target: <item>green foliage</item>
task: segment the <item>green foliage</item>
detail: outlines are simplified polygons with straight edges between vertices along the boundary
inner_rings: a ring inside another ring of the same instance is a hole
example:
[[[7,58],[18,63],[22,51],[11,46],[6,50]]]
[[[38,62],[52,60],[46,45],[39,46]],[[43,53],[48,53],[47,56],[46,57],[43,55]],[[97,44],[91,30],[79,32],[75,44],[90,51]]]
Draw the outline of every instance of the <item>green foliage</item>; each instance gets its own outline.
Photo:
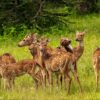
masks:
[[[12,33],[13,36],[16,36],[16,32],[14,33],[13,34],[12,29],[13,31],[12,26],[14,29],[19,28],[18,30],[20,30],[20,27],[18,26],[24,26],[28,28],[29,29],[33,29],[37,30],[41,33],[48,30],[50,27],[55,26],[59,24],[63,25],[64,24],[69,23],[65,20],[64,16],[65,17],[69,15],[69,13],[65,4],[61,2],[64,0],[57,2],[59,1],[54,1],[46,0],[48,1],[42,0],[25,0],[27,1],[21,0],[17,0],[15,1],[11,0],[9,1],[5,0],[1,0],[0,3],[0,25],[1,25],[0,27],[2,34],[5,34],[5,31],[9,30],[8,28],[10,27],[11,31],[12,32],[6,34],[10,34]],[[5,29],[6,27],[7,29]]]
[[[48,32],[53,29],[56,30],[62,31],[62,32],[67,28],[68,31],[70,25],[71,26],[72,24],[70,18],[72,16],[76,16],[74,15],[76,12],[80,15],[84,14],[97,12],[99,11],[100,1],[98,0],[62,0],[14,0],[1,0],[0,3],[0,35],[10,35],[17,37],[20,33],[20,36],[24,36],[22,35],[28,32],[26,31],[31,31],[33,30],[41,34],[41,33],[45,33]],[[56,29],[53,28],[57,27],[56,28]]]

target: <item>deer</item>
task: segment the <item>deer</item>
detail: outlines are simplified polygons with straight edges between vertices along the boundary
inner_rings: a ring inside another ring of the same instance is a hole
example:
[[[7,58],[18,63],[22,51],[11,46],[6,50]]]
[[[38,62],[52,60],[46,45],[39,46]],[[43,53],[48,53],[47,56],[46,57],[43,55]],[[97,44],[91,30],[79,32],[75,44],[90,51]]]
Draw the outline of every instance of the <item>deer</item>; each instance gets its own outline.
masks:
[[[39,46],[40,51],[41,55],[40,53],[43,62],[47,70],[49,75],[49,79],[50,85],[53,85],[53,81],[52,74],[55,73],[55,74],[59,73],[59,75],[64,76],[65,80],[65,85],[66,83],[67,78],[68,80],[68,94],[70,90],[71,80],[71,78],[69,74],[70,67],[72,63],[71,56],[71,54],[69,53],[64,53],[67,51],[64,51],[60,53],[55,53],[55,54],[47,48],[48,40],[44,42],[43,41],[38,44]],[[66,84],[65,87],[66,89]]]
[[[85,32],[76,32],[76,40],[78,43],[78,45],[77,46],[73,48],[74,58],[77,62],[83,54],[84,50],[84,38]],[[77,68],[76,69],[77,71]]]
[[[56,48],[47,47],[47,50],[53,54],[60,54],[64,52],[62,51],[66,52],[66,50],[62,47],[61,46]],[[67,43],[66,46],[67,50],[68,48],[68,52],[72,52],[71,48],[70,50],[70,46],[71,40],[70,39],[66,39],[65,43],[66,42]],[[41,39],[37,41],[37,43],[40,42],[45,43],[45,39],[46,41],[47,39],[42,37]],[[36,46],[36,42],[34,45],[33,43],[30,47],[31,51],[34,50],[34,46]],[[58,80],[59,76],[58,78],[59,75],[56,74],[57,80],[56,82],[57,84],[58,87]],[[38,46],[38,48],[39,48],[39,47]],[[42,61],[42,60],[41,59],[41,61]],[[61,80],[61,79],[60,78],[60,80]],[[62,82],[61,81],[61,83],[62,83]],[[62,85],[61,86],[62,88]]]
[[[39,63],[40,66],[42,66],[42,63],[40,63],[41,61],[39,60],[40,59],[39,50],[38,50],[38,45],[36,45],[36,41],[37,41],[36,36],[34,40],[34,37],[33,37],[34,35],[27,36],[21,42],[19,42],[18,46],[22,47],[22,46],[27,46],[28,45],[29,46],[29,49],[33,57],[33,59],[35,59],[36,62]],[[52,51],[52,53],[61,53],[61,51],[64,50],[58,47],[58,48],[54,49],[51,48],[50,47],[48,48],[49,51]],[[45,40],[45,38],[41,38],[40,40],[38,40],[38,42],[41,41],[43,42],[43,40]],[[44,77],[46,77],[46,75],[45,76],[46,72],[42,72],[45,73],[45,74],[43,74]],[[70,41],[67,41],[68,43],[70,43]],[[44,70],[47,71],[45,70],[45,67],[43,67]],[[46,79],[44,78],[45,81],[44,82],[46,82]],[[58,80],[57,80],[57,83],[58,83]],[[33,41],[31,41],[32,39]],[[30,45],[31,43],[32,45]],[[33,38],[33,39],[32,38]],[[28,43],[29,42],[29,43]],[[46,83],[45,84],[46,84]]]
[[[98,85],[99,79],[99,75],[100,63],[100,47],[96,47],[98,48],[93,52],[93,58],[92,56],[93,62],[93,66],[95,74],[96,80],[96,92],[98,89]]]
[[[22,60],[16,63],[4,65],[0,65],[0,76],[1,74],[3,81],[4,79],[4,87],[5,89],[9,89],[13,87],[15,78],[23,75],[27,73],[28,74],[35,80],[36,89],[37,89],[39,84],[41,84],[41,80],[42,81],[40,69],[37,67],[36,68],[36,64],[34,60],[32,59],[24,59],[26,60]]]
[[[73,67],[74,65],[73,69],[74,68],[72,72],[73,73],[75,78],[79,85],[79,86],[82,93],[82,87],[78,76],[77,69],[77,63],[80,58],[82,55],[84,51],[84,38],[85,32],[76,32],[76,40],[78,43],[78,45],[76,47],[72,48],[72,53],[73,51],[72,56]],[[66,50],[66,42],[64,46],[64,44],[60,44],[64,47],[65,47]]]
[[[0,58],[0,65],[4,65],[5,63],[5,65],[13,63],[16,63],[16,61],[14,57],[9,53],[5,53],[1,55]],[[0,81],[0,87],[1,85],[1,80]],[[0,77],[1,78],[1,74]]]
[[[18,44],[19,47],[28,46],[30,46],[32,43],[33,42],[36,40],[37,40],[37,33],[33,33],[31,34],[27,34]]]
[[[37,34],[36,33],[32,33],[32,34],[25,36],[23,40],[21,40],[18,44],[19,47],[28,46],[30,52],[33,57],[34,60],[41,69],[43,78],[44,87],[46,87],[46,74],[45,69],[42,65],[42,63],[40,57],[40,53],[38,49],[38,45],[36,45],[36,43],[38,39],[37,38]],[[33,48],[31,50],[31,43],[33,45],[34,44]]]

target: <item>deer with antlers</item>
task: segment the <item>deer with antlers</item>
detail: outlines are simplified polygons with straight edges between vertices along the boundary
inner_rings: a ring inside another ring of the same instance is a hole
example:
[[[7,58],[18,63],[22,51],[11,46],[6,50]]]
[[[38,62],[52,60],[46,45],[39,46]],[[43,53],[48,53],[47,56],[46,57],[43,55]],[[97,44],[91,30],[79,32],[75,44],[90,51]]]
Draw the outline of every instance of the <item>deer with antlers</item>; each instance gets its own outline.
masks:
[[[96,80],[96,90],[98,90],[98,86],[99,76],[100,62],[100,47],[99,47],[94,51],[93,55],[93,59],[92,57],[93,61],[93,66],[95,74]]]

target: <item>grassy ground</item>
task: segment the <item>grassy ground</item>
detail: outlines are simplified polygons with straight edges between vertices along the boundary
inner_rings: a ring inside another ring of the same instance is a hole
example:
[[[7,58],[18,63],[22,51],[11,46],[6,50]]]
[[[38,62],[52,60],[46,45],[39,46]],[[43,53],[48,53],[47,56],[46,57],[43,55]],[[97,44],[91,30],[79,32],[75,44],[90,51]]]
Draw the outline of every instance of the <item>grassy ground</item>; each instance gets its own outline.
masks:
[[[27,75],[22,76],[18,78],[16,78],[16,82],[15,89],[11,91],[5,91],[1,86],[0,93],[0,100],[7,100],[11,99],[20,100],[81,100],[79,99],[86,100],[100,100],[100,86],[98,92],[95,92],[95,78],[92,66],[92,55],[97,46],[100,46],[100,27],[99,29],[100,23],[100,16],[94,15],[92,16],[84,16],[84,18],[78,17],[80,18],[72,18],[72,21],[76,21],[76,23],[71,26],[70,29],[71,30],[75,31],[76,30],[82,30],[87,29],[87,33],[85,37],[84,42],[85,49],[84,53],[78,63],[78,71],[81,82],[83,89],[83,93],[80,93],[79,88],[75,80],[73,79],[71,87],[71,91],[69,95],[67,95],[67,91],[63,89],[58,89],[55,87],[51,92],[48,88],[44,90],[40,88],[39,90],[35,90],[34,87],[34,83],[31,77]],[[5,52],[9,52],[18,60],[16,61],[23,59],[32,58],[27,47],[23,48],[16,47],[18,42],[14,42],[14,40],[8,39],[7,40],[5,39],[0,38],[0,54],[2,54]],[[72,31],[73,34],[67,34],[67,31],[65,34],[61,36],[56,35],[46,35],[51,38],[50,46],[55,47],[59,45],[59,39],[62,37],[68,37],[72,39],[72,43],[73,47],[77,45],[77,43],[75,40],[75,35]],[[72,74],[71,76],[73,77]]]

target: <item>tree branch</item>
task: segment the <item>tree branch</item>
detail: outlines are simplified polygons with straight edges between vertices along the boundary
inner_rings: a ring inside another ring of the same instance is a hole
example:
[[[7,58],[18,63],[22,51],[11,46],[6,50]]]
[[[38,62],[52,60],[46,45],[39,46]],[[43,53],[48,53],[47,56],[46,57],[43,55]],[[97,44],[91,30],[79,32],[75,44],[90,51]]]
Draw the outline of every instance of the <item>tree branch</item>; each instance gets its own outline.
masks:
[[[45,0],[44,0],[40,2],[40,6],[35,16],[34,17],[35,20],[40,14],[42,10],[42,8],[45,2]]]

